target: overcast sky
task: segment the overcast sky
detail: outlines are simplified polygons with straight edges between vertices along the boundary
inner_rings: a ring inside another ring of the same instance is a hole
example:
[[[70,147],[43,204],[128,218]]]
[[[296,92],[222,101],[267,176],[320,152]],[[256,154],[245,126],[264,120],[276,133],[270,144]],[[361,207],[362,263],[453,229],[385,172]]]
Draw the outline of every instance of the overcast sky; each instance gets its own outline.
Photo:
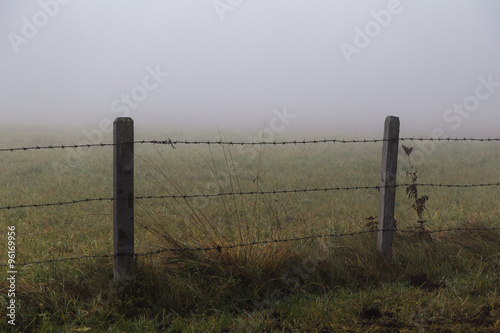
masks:
[[[386,115],[400,116],[403,135],[416,132],[423,136],[489,135],[498,137],[500,129],[500,0],[364,1],[344,0],[71,0],[9,1],[1,0],[0,5],[0,111],[3,123],[25,124],[77,124],[88,129],[106,127],[106,120],[121,116],[131,116],[137,125],[198,126],[230,128],[272,126],[273,130],[296,129],[363,132],[369,129],[380,132]]]

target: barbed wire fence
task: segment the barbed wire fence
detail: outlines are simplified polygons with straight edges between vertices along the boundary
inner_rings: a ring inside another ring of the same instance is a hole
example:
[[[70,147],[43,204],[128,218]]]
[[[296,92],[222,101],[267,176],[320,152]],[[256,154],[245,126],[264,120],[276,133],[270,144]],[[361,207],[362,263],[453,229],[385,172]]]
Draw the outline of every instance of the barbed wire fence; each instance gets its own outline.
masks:
[[[405,187],[409,186],[426,187],[451,188],[462,188],[485,187],[500,186],[500,183],[459,184],[446,184],[424,183],[403,183],[392,186],[365,186],[343,187],[308,188],[304,189],[275,190],[267,191],[226,192],[222,192],[213,194],[196,194],[174,195],[158,195],[136,196],[132,199],[137,200],[160,199],[182,199],[205,198],[210,198],[237,195],[241,196],[250,195],[256,195],[300,193],[341,191],[344,190],[348,191],[357,190],[368,190],[372,189],[379,190],[384,187]],[[69,205],[83,203],[109,201],[113,201],[116,199],[112,197],[100,197],[98,198],[85,198],[81,199],[57,202],[30,204],[12,205],[0,207],[0,210],[9,210],[25,208],[34,208]]]
[[[41,150],[74,149],[81,148],[104,147],[132,144],[141,144],[166,145],[171,146],[174,150],[176,145],[217,145],[252,146],[265,145],[272,146],[295,145],[302,145],[328,143],[348,144],[351,143],[377,143],[390,141],[386,139],[361,139],[355,140],[333,139],[309,140],[279,141],[258,141],[254,142],[236,141],[212,140],[204,140],[200,141],[192,140],[175,140],[168,139],[164,140],[142,140],[120,143],[103,143],[64,145],[32,146],[24,147],[0,148],[0,152],[13,152],[18,151]],[[399,138],[400,141],[440,142],[499,142],[500,138],[454,138],[450,137],[444,138],[427,138],[408,137],[404,138]]]
[[[500,142],[500,138],[419,138],[411,137],[395,139],[385,135],[383,139],[372,139],[350,140],[336,139],[250,142],[240,141],[217,141],[163,140],[125,140],[121,142],[117,142],[115,134],[115,142],[90,144],[36,146],[9,148],[0,148],[0,152],[11,152],[41,150],[72,149],[96,147],[114,147],[115,170],[117,165],[121,150],[127,148],[133,152],[133,145],[138,144],[166,145],[174,149],[179,145],[223,145],[234,146],[255,145],[265,146],[304,145],[328,143],[337,144],[348,144],[377,143],[392,144],[397,146],[399,141],[421,141],[466,142]],[[201,252],[206,251],[219,251],[244,247],[276,243],[299,241],[321,238],[354,236],[373,233],[380,235],[389,234],[392,244],[392,233],[422,233],[422,230],[399,230],[392,226],[388,229],[380,219],[386,218],[379,214],[379,228],[375,230],[367,230],[345,233],[334,233],[257,241],[228,245],[216,245],[209,247],[191,247],[163,248],[141,253],[135,253],[131,251],[115,250],[113,254],[86,255],[56,259],[40,260],[14,264],[18,266],[63,262],[86,259],[107,258],[114,258],[116,267],[116,259],[127,258],[149,256],[170,252],[171,253],[189,251]],[[394,183],[370,186],[332,187],[292,189],[260,191],[223,192],[212,194],[199,193],[179,195],[154,195],[138,196],[128,193],[126,199],[129,203],[138,200],[163,199],[180,199],[209,198],[229,196],[234,196],[300,193],[369,190],[394,190],[399,187],[417,186],[422,187],[455,188],[491,187],[500,186],[500,182],[468,184],[410,183],[396,184],[394,178]],[[122,202],[125,198],[113,197],[87,198],[55,202],[23,204],[0,206],[0,211],[5,210],[36,208],[80,204],[92,202]],[[470,228],[458,227],[445,229],[426,230],[426,234],[463,231],[489,231],[500,230],[500,227],[494,228]],[[123,280],[130,271],[132,267],[121,267],[119,275],[115,269],[115,278]],[[115,243],[117,230],[125,227],[117,225],[115,219]],[[116,131],[116,123],[131,118],[117,118],[115,125]],[[6,267],[10,264],[0,263],[0,267]],[[120,185],[115,184],[115,190]],[[124,228],[130,230],[130,225]],[[399,135],[399,125],[397,130]],[[131,239],[133,243],[133,233]]]
[[[362,230],[362,231],[343,233],[333,233],[313,235],[300,237],[284,238],[259,241],[255,241],[230,245],[220,245],[209,247],[190,247],[168,248],[162,248],[146,252],[126,254],[128,253],[108,255],[110,254],[84,255],[76,257],[70,257],[58,259],[52,259],[36,261],[32,261],[23,263],[17,263],[16,266],[25,266],[35,264],[44,264],[87,259],[110,258],[114,258],[118,256],[125,256],[140,257],[149,256],[169,252],[173,253],[178,252],[199,252],[216,251],[220,252],[224,250],[250,246],[289,242],[300,241],[323,238],[337,238],[350,236],[354,236],[379,232],[380,230]],[[489,231],[500,230],[500,227],[492,228],[479,228],[458,227],[453,228],[430,230],[426,230],[424,234],[431,234],[447,232],[466,231]],[[406,230],[393,229],[391,230],[381,230],[383,231],[388,231],[404,233],[411,233],[422,234],[422,231],[410,229]],[[9,264],[0,264],[0,267],[7,267]]]

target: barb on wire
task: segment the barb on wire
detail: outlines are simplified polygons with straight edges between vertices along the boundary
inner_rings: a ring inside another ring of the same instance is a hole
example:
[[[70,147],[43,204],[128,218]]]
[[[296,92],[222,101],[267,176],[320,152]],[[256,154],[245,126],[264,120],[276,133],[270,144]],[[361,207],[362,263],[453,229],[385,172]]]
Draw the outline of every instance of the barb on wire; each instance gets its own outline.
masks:
[[[52,263],[93,258],[112,258],[116,256],[125,256],[125,255],[138,257],[145,256],[149,256],[169,252],[185,252],[190,251],[199,252],[216,251],[220,252],[224,250],[243,247],[276,243],[299,241],[329,237],[340,237],[355,236],[364,234],[381,232],[386,231],[390,231],[404,233],[421,233],[421,231],[408,229],[401,230],[393,229],[387,229],[385,230],[365,230],[347,233],[334,233],[305,236],[280,239],[275,239],[228,245],[219,245],[208,247],[195,247],[173,248],[165,248],[147,252],[131,254],[128,253],[115,255],[107,255],[103,254],[95,255],[86,255],[75,257],[26,262],[27,263],[16,263],[15,266],[25,266],[35,264],[41,264]],[[425,231],[428,234],[459,231],[487,231],[500,230],[500,227],[488,228],[479,228],[458,227],[454,228],[429,230]],[[0,264],[0,267],[7,267],[9,264]]]
[[[277,190],[265,191],[228,192],[224,192],[213,194],[196,194],[174,195],[159,195],[137,196],[133,198],[136,200],[159,199],[183,199],[202,198],[219,197],[235,195],[241,195],[239,196],[250,195],[283,194],[294,193],[324,192],[348,190],[369,190],[373,189],[380,190],[381,186],[355,186],[353,187],[332,187],[320,188],[298,189]],[[12,205],[0,207],[0,210],[8,210],[26,208],[38,208],[43,207],[69,205],[88,202],[109,201],[113,201],[115,198],[104,197],[100,198],[90,198],[60,202],[33,204]],[[425,183],[421,184],[398,184],[394,187],[405,187],[409,185],[413,185],[425,187],[460,188],[487,187],[496,186],[500,186],[500,183],[463,184],[446,184]]]
[[[270,141],[260,141],[252,142],[240,141],[206,140],[202,141],[190,140],[141,140],[132,142],[135,144],[151,144],[168,145],[175,149],[175,146],[180,144],[191,145],[235,145],[239,146],[248,145],[271,145],[275,146],[284,145],[302,145],[309,144],[332,143],[348,144],[349,143],[376,143],[386,141],[388,139],[337,139],[308,140]],[[57,145],[7,148],[0,148],[0,152],[11,152],[18,151],[39,150],[69,149],[113,146],[118,144],[112,143],[96,143],[92,144]],[[445,138],[423,138],[408,137],[398,139],[401,141],[435,141],[458,142],[470,141],[481,142],[499,142],[500,138],[453,138],[449,137]],[[119,143],[122,144],[130,144],[128,143]]]

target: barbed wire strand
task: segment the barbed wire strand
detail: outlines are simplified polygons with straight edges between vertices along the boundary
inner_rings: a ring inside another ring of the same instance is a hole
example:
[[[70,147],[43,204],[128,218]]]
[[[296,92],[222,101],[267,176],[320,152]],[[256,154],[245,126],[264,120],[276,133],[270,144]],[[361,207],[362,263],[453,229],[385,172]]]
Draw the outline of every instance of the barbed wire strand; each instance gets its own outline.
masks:
[[[141,140],[132,142],[135,144],[147,144],[168,145],[175,149],[175,145],[235,145],[240,146],[249,145],[253,146],[260,145],[271,145],[275,146],[282,145],[302,145],[309,144],[332,143],[348,144],[349,143],[375,143],[387,141],[390,139],[354,139],[350,140],[344,139],[299,140],[287,141],[261,141],[251,142],[241,141],[207,140],[203,141],[191,140]],[[0,152],[12,152],[19,151],[42,150],[69,149],[103,147],[131,144],[129,143],[90,143],[88,144],[81,144],[37,146],[6,148],[0,148]],[[407,137],[405,138],[400,138],[399,141],[425,141],[438,142],[442,141],[449,142],[499,142],[500,138],[453,138],[449,137],[445,138],[423,138]]]
[[[373,230],[364,230],[356,232],[344,233],[335,233],[314,235],[281,239],[276,239],[229,245],[220,245],[209,247],[195,247],[173,248],[160,249],[152,251],[140,253],[128,254],[128,253],[112,255],[101,254],[97,255],[83,255],[78,257],[74,257],[57,259],[52,259],[12,264],[16,267],[20,267],[35,264],[42,264],[78,260],[93,258],[113,258],[119,256],[132,256],[137,257],[157,255],[158,254],[168,252],[185,252],[189,251],[194,252],[220,251],[229,249],[275,243],[298,241],[329,237],[341,237],[354,236],[371,233],[390,231],[404,233],[410,233],[429,234],[459,231],[489,231],[500,230],[500,227],[488,228],[480,228],[459,227],[455,228],[441,229],[421,231],[423,230],[406,229],[400,230],[395,229]],[[0,264],[0,267],[6,267],[10,264]]]
[[[461,184],[440,184],[432,183],[412,184],[406,183],[404,184],[398,184],[394,186],[365,186],[343,187],[312,188],[306,189],[295,189],[283,190],[261,191],[231,192],[225,192],[213,194],[197,194],[175,195],[159,195],[137,196],[133,198],[136,200],[161,199],[185,199],[202,198],[219,197],[235,195],[241,195],[239,196],[250,195],[283,194],[294,193],[323,192],[350,190],[367,190],[374,189],[379,190],[384,187],[400,187],[409,186],[428,187],[451,188],[464,188],[483,187],[500,186],[500,183]],[[105,197],[99,198],[89,198],[59,202],[32,204],[11,205],[0,207],[0,210],[6,210],[30,208],[39,208],[43,207],[69,205],[90,202],[109,201],[113,201],[115,198]]]

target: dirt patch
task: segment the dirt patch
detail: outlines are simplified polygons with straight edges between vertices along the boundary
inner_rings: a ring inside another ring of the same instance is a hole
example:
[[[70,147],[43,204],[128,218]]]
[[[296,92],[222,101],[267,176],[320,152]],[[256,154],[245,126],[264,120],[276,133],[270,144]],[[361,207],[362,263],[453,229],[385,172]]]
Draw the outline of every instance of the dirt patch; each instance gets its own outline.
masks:
[[[418,275],[410,276],[409,279],[410,285],[415,287],[429,291],[434,291],[441,288],[445,288],[446,286],[445,284],[441,283],[435,283],[430,280],[425,274],[420,274]]]
[[[394,317],[393,313],[389,312],[382,312],[376,307],[371,306],[369,307],[365,307],[359,312],[359,316],[362,321],[363,325],[368,326],[374,326],[383,327],[385,332],[399,332],[400,329],[407,327],[408,326],[398,320],[393,318]]]
[[[364,307],[360,312],[359,316],[360,316],[361,319],[368,320],[373,320],[378,319],[383,317],[383,314],[377,309],[373,307],[369,307],[369,308]]]

